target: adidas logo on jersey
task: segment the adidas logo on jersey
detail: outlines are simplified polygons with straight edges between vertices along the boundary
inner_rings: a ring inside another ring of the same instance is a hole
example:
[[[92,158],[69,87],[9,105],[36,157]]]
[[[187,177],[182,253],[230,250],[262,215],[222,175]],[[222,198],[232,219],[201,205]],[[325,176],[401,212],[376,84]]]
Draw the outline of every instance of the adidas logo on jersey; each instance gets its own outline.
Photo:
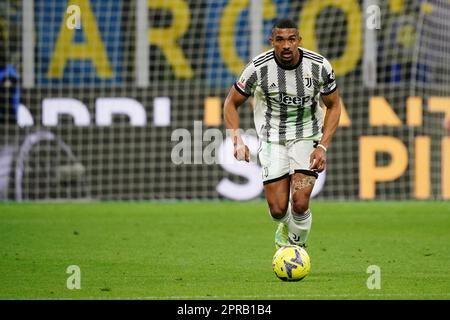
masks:
[[[272,83],[269,87],[269,89],[273,89],[277,88],[277,85],[274,83]]]

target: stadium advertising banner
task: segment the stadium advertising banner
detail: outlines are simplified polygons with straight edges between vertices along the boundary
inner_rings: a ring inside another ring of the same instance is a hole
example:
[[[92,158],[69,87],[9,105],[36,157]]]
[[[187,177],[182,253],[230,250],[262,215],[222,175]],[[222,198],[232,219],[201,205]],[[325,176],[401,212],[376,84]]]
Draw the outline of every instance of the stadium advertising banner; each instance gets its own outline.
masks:
[[[122,27],[121,15],[122,1],[75,1],[71,4],[65,1],[55,1],[35,0],[35,22],[37,39],[36,48],[37,52],[36,85],[48,87],[62,85],[78,86],[113,85],[117,86],[122,85],[124,53],[127,48],[123,47],[124,43],[122,33],[126,29]],[[71,16],[78,13],[80,18],[73,22],[75,27],[71,26]],[[73,6],[71,14],[67,15],[67,10],[71,5]],[[53,16],[48,17],[51,11]]]
[[[3,199],[53,199],[64,198],[115,200],[190,199],[221,199],[248,200],[263,197],[261,170],[257,157],[258,143],[254,130],[251,98],[240,110],[240,124],[252,154],[251,163],[239,163],[232,158],[232,145],[222,121],[222,106],[229,89],[250,59],[255,29],[252,25],[251,1],[240,0],[200,1],[162,1],[33,0],[32,11],[25,11],[24,4],[8,17],[10,25],[29,24],[34,36],[31,50],[24,49],[28,42],[17,43],[9,63],[20,71],[20,103],[15,110],[16,122],[4,125],[0,195]],[[316,51],[328,58],[334,69],[343,107],[340,124],[327,154],[328,168],[320,175],[314,191],[316,197],[324,199],[450,199],[450,139],[442,125],[444,118],[450,116],[449,55],[446,43],[450,43],[450,35],[442,31],[449,28],[450,4],[431,1],[387,1],[376,5],[369,1],[313,1],[261,0],[261,50],[268,50],[272,24],[280,17],[289,17],[298,22],[303,47]],[[16,27],[17,39],[27,38],[22,28]]]

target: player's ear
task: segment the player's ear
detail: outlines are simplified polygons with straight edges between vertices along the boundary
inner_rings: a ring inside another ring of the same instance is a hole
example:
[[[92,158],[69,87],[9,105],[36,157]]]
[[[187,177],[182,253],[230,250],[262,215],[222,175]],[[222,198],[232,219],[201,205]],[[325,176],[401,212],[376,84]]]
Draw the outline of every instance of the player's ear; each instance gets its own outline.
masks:
[[[302,41],[302,37],[300,35],[299,37],[299,45],[300,45]]]

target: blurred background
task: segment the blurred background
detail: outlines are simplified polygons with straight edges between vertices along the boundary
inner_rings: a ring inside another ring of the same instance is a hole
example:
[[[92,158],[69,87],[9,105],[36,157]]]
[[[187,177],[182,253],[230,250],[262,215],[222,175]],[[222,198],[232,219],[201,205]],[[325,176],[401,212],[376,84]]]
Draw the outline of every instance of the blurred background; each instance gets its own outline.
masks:
[[[222,117],[223,101],[240,72],[252,57],[269,48],[268,40],[272,26],[278,18],[288,17],[297,22],[303,39],[302,46],[324,55],[333,65],[342,99],[343,111],[339,128],[328,151],[328,168],[321,176],[314,195],[320,199],[344,200],[371,199],[450,199],[450,139],[445,124],[450,118],[450,2],[442,0],[391,0],[387,1],[327,0],[316,1],[268,0],[131,0],[2,0],[0,6],[0,200],[102,200],[219,199],[248,200],[263,197],[259,165],[255,157],[257,147],[256,138],[250,134],[246,138],[254,154],[254,161],[248,164],[210,162],[205,160],[208,153],[218,158],[232,152],[226,138]],[[241,127],[245,130],[253,128],[252,105],[250,100],[240,109]],[[180,151],[180,143],[188,147]]]

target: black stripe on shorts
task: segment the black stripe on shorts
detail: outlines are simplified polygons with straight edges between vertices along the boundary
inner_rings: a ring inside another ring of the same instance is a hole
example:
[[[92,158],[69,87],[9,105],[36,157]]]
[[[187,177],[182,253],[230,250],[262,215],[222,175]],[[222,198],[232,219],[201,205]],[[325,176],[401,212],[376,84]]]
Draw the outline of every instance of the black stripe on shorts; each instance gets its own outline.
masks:
[[[289,173],[287,173],[279,177],[272,179],[264,181],[263,182],[264,185],[272,183],[283,179],[288,178],[290,177]]]
[[[293,171],[296,173],[301,173],[308,176],[312,176],[316,178],[317,180],[318,176],[318,173],[314,171],[311,170],[297,169]]]

